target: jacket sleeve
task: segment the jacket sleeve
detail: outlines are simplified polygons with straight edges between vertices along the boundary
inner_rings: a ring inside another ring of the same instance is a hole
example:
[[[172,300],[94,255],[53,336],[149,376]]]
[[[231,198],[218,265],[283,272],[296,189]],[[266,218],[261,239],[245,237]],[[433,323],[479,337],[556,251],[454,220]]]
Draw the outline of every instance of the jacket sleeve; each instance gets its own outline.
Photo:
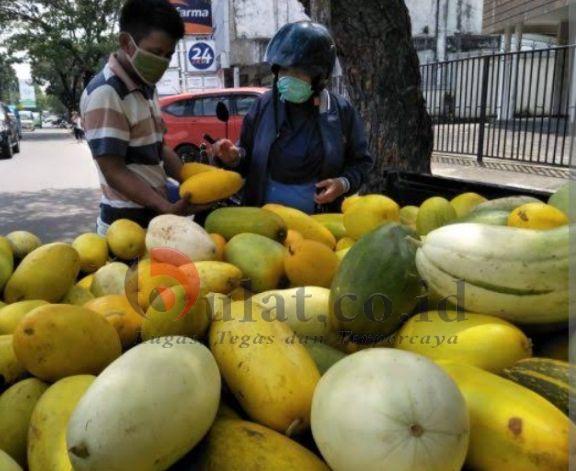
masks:
[[[344,170],[342,176],[348,179],[350,186],[349,194],[353,194],[357,192],[366,181],[371,170],[374,164],[374,160],[368,148],[368,143],[364,125],[358,113],[351,104],[346,102],[345,107],[342,111],[343,126],[346,139],[344,154]]]

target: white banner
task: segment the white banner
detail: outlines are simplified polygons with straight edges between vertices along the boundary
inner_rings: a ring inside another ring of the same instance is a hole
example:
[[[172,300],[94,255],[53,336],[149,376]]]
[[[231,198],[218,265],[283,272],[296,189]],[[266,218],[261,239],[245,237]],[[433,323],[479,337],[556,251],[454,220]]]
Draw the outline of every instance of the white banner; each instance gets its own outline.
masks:
[[[35,90],[31,80],[19,80],[20,104],[25,108],[36,108],[36,101]]]
[[[161,96],[173,95],[182,93],[182,90],[180,78],[180,69],[168,69],[162,78],[156,86],[159,94]]]

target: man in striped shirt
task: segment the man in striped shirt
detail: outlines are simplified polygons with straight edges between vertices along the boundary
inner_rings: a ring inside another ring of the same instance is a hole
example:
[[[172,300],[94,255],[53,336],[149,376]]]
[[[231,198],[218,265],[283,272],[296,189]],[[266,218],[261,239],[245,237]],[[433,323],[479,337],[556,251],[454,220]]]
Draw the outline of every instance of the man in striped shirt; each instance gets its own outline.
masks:
[[[180,182],[181,160],[163,141],[164,127],[155,86],[167,68],[177,43],[184,36],[184,26],[180,15],[167,0],[128,0],[122,8],[120,20],[119,50],[111,56],[103,70],[92,79],[81,97],[81,112],[88,142],[99,171],[102,193],[100,216],[98,220],[98,233],[103,235],[115,220],[124,218],[131,219],[146,228],[151,219],[159,214],[189,215],[203,208],[191,207],[187,196],[173,203],[169,200],[166,187],[168,176]]]

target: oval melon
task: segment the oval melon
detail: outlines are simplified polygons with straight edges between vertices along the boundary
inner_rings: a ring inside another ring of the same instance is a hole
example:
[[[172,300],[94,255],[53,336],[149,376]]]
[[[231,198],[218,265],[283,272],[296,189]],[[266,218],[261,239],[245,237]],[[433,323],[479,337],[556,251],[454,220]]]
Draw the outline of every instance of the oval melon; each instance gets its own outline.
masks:
[[[230,240],[225,249],[225,255],[226,261],[238,267],[249,280],[250,284],[249,289],[254,292],[260,292],[278,288],[285,275],[284,264],[284,257],[286,253],[286,249],[282,244],[260,235],[256,234],[245,233],[237,235]]]
[[[506,226],[508,223],[509,211],[494,210],[486,209],[488,210],[476,211],[471,213],[452,222],[453,223],[460,223],[464,222],[477,223],[492,225]]]
[[[191,305],[191,301],[187,296],[188,294],[182,286],[174,286],[164,291],[158,296],[154,300],[146,312],[145,318],[142,324],[142,339],[147,340],[170,335],[176,335],[197,338],[204,336],[210,324],[208,306],[203,298],[197,299],[195,303]]]
[[[417,215],[420,207],[414,206],[405,206],[400,209],[400,222],[416,230],[416,225]]]
[[[441,197],[432,197],[423,202],[417,214],[416,225],[417,230],[420,235],[426,235],[430,232],[451,222],[456,219],[457,215],[456,211],[449,201]]]
[[[16,356],[25,368],[38,378],[52,382],[64,377],[80,374],[96,374],[121,354],[121,344],[116,330],[100,315],[86,308],[69,305],[50,304],[36,308],[19,323],[14,333],[13,346]]]
[[[508,225],[512,227],[542,230],[553,229],[568,224],[569,222],[567,215],[553,206],[542,203],[528,203],[517,208],[510,213],[508,220]]]
[[[15,354],[13,346],[13,335],[0,335],[0,387],[14,383],[26,375],[26,370],[22,364],[18,360]]]
[[[184,197],[185,194],[190,194],[190,203],[201,205],[211,203],[229,198],[238,192],[244,186],[244,181],[241,175],[235,172],[219,169],[212,171],[202,172],[192,176],[186,180],[180,187],[180,196]]]
[[[214,260],[216,257],[216,247],[208,232],[189,218],[173,215],[162,215],[156,217],[150,222],[146,236],[146,247],[150,253],[155,249],[173,249],[186,257],[186,263],[207,260]],[[161,260],[155,257],[155,260],[159,262],[172,262],[169,260]]]
[[[102,372],[81,399],[69,420],[67,432],[68,455],[75,471],[132,470],[166,470],[196,445],[206,433],[215,419],[220,399],[221,380],[217,365],[210,351],[200,343],[185,337],[164,337],[138,345],[126,353]]]
[[[113,222],[110,226],[106,234],[106,240],[111,252],[118,258],[125,261],[129,261],[144,255],[146,248],[145,243],[146,231],[139,225],[135,222],[127,219],[120,219]]]
[[[252,296],[250,302],[257,304],[262,307],[264,311],[268,312],[280,320],[287,323],[294,332],[301,337],[324,341],[326,337],[330,334],[329,307],[330,289],[314,286],[307,286],[291,289],[267,291]]]
[[[64,297],[61,301],[62,304],[69,304],[73,305],[82,306],[94,298],[94,296],[90,290],[76,285],[73,285],[68,291]]]
[[[346,353],[343,352],[321,342],[305,342],[304,345],[314,360],[321,374],[323,374],[331,368],[337,362],[346,357]]]
[[[482,211],[487,210],[498,210],[511,212],[518,207],[528,203],[541,202],[539,199],[529,196],[512,196],[510,197],[505,197],[487,201],[480,204],[474,208],[472,212]]]
[[[214,312],[209,340],[211,349],[226,383],[249,417],[256,421],[277,431],[290,435],[305,430],[309,424],[312,395],[320,375],[313,360],[287,324],[265,315],[259,305],[241,301],[222,306],[220,312]]]
[[[368,195],[363,197],[344,213],[344,225],[348,236],[356,240],[360,239],[361,237],[387,222],[400,222],[400,209],[397,203],[385,196],[381,195]]]
[[[548,204],[555,207],[563,212],[567,215],[570,215],[570,198],[573,202],[576,195],[576,184],[572,181],[567,183],[566,183],[555,192],[548,200]]]
[[[332,250],[325,245],[319,242],[311,240],[304,240],[295,243],[290,246],[287,254],[284,259],[284,267],[288,278],[293,286],[311,286],[330,287],[339,264],[338,256]]]
[[[91,300],[83,306],[101,315],[114,327],[118,334],[122,345],[125,349],[135,344],[138,340],[143,321],[143,317],[138,313],[130,303],[127,297],[123,295],[108,295]]]
[[[49,387],[37,403],[32,414],[28,435],[28,442],[27,457],[30,471],[71,471],[73,468],[67,454],[66,429],[69,419],[78,402],[96,377],[89,375],[78,375],[62,379]]]
[[[228,240],[240,233],[253,233],[261,235],[282,243],[286,237],[287,231],[286,225],[281,217],[274,213],[261,208],[245,207],[228,207],[218,209],[210,213],[206,221],[204,226],[207,231],[211,233],[218,233]]]
[[[30,312],[37,307],[48,304],[46,301],[40,300],[31,300],[27,301],[22,301],[8,305],[3,308],[0,308],[0,335],[14,334],[13,333],[19,322]]]
[[[10,244],[6,238],[0,236],[0,296],[5,286],[6,282],[8,281],[12,274],[14,269],[14,256]]]
[[[51,243],[38,248],[27,255],[16,269],[14,273],[5,286],[4,297],[8,304],[24,300],[39,299],[54,303],[60,301],[75,282],[80,269],[80,259],[78,253],[70,245],[62,243]]]
[[[32,233],[27,231],[14,231],[5,236],[8,241],[9,241],[15,258],[21,260],[28,254],[42,245],[42,243],[39,237]]]
[[[365,335],[388,335],[397,329],[405,316],[416,306],[417,298],[421,291],[420,281],[415,264],[416,247],[406,238],[415,235],[408,227],[395,223],[389,223],[366,235],[353,246],[342,261],[331,286],[330,308],[331,312],[330,319],[335,330]]]
[[[90,289],[95,297],[99,297],[112,294],[124,294],[125,290],[126,279],[129,269],[128,265],[120,262],[112,262],[99,269],[94,275]]]
[[[523,332],[512,324],[493,316],[465,312],[445,311],[430,311],[417,314],[407,321],[395,335],[395,346],[400,349],[415,352],[435,360],[450,360],[473,365],[498,374],[518,361],[531,356],[531,342]]]
[[[224,471],[250,470],[315,471],[329,471],[323,461],[306,448],[285,436],[261,425],[251,422],[240,420],[221,419],[216,421],[208,435],[197,461],[184,469],[191,471],[213,470]]]
[[[315,240],[324,244],[333,249],[336,243],[334,235],[324,226],[319,222],[307,214],[297,209],[277,204],[267,204],[262,208],[273,212],[282,218],[286,224],[287,228],[298,232],[306,239]]]
[[[384,348],[375,348],[355,353],[339,361],[323,375],[315,391],[312,408],[312,430],[315,442],[333,471],[379,471],[383,469],[398,471],[437,471],[460,470],[466,457],[470,427],[465,400],[455,384],[439,367],[429,360],[413,353]]]
[[[4,450],[22,466],[26,466],[27,437],[30,420],[35,406],[42,395],[48,387],[47,384],[35,378],[28,378],[15,384],[5,391],[0,397],[0,450]],[[0,464],[0,469],[4,470]]]
[[[341,213],[324,213],[322,214],[313,215],[312,218],[316,220],[326,227],[334,236],[337,240],[342,238],[346,236],[346,230],[344,226],[344,215]]]
[[[460,218],[465,216],[473,210],[478,205],[487,201],[487,199],[476,193],[470,192],[461,194],[453,198],[450,202],[456,211],[458,217]]]
[[[108,244],[105,238],[93,233],[87,233],[79,236],[75,239],[72,245],[77,251],[80,257],[80,266],[83,273],[89,274],[94,272],[106,264],[108,257]]]

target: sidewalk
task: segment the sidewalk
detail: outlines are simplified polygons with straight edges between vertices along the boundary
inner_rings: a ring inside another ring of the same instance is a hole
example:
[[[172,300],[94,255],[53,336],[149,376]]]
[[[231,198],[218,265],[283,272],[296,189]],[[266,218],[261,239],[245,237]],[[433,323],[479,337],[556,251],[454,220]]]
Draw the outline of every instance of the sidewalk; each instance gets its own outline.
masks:
[[[436,175],[468,180],[484,182],[530,189],[534,189],[553,192],[565,183],[569,177],[569,171],[565,168],[556,168],[521,164],[493,159],[484,159],[483,165],[478,164],[474,157],[449,154],[434,153],[432,159],[432,173]]]

